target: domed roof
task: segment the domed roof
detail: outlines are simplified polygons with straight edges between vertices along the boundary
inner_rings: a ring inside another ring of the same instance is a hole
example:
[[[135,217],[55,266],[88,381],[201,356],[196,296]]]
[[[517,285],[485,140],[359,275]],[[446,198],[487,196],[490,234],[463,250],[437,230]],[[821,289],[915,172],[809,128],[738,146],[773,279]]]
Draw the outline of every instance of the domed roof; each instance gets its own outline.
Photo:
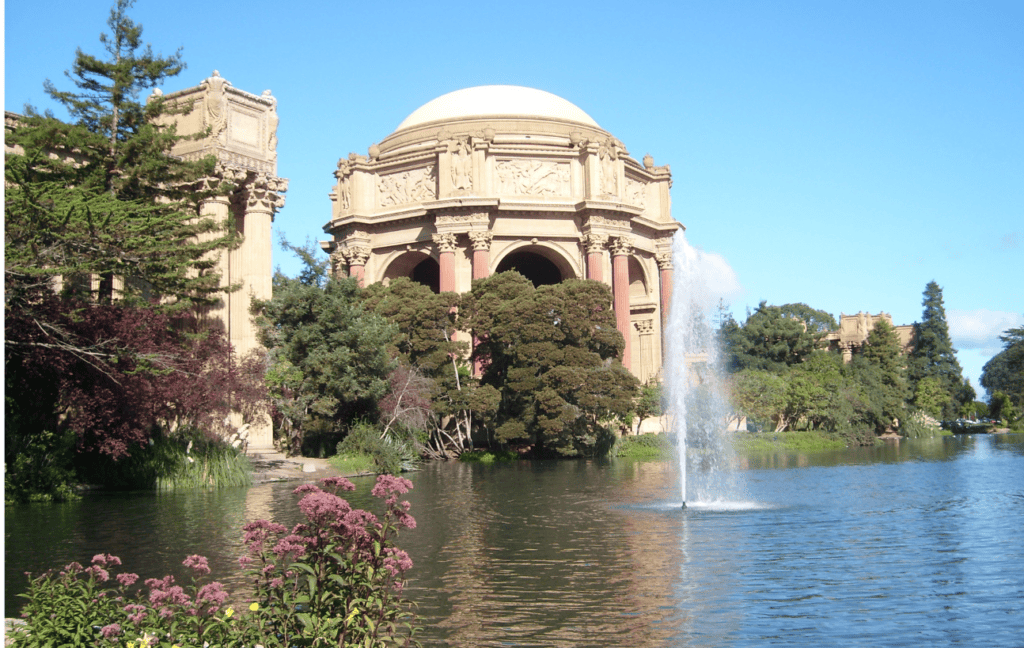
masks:
[[[580,108],[565,99],[541,90],[519,86],[499,85],[489,85],[462,89],[441,96],[423,105],[408,116],[397,128],[395,132],[433,122],[484,117],[518,117],[554,119],[579,123],[600,129],[596,122]]]

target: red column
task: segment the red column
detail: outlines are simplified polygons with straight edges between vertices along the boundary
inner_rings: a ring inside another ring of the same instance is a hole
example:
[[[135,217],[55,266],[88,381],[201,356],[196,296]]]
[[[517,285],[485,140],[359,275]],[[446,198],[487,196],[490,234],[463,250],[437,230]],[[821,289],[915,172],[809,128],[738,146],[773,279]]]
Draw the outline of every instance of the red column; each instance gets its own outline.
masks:
[[[604,250],[607,244],[608,237],[604,235],[587,234],[584,240],[587,252],[587,279],[603,282],[603,270]]]
[[[469,235],[473,248],[472,265],[472,276],[473,280],[483,279],[489,277],[489,250],[493,235],[489,232],[470,232]]]
[[[365,285],[365,265],[369,257],[370,252],[369,248],[358,246],[350,246],[345,248],[345,256],[349,265],[349,276],[356,278],[359,286],[362,287]]]
[[[439,286],[440,292],[456,292],[455,256],[456,246],[456,234],[447,233],[445,234],[435,234],[433,237],[434,244],[438,246],[439,252],[439,263],[440,269]]]
[[[632,248],[631,240],[627,237],[619,237],[612,245],[613,302],[617,327],[624,338],[625,342],[622,358],[622,364],[627,370],[631,370],[631,332],[630,328],[631,320],[629,300],[629,270],[628,263]]]

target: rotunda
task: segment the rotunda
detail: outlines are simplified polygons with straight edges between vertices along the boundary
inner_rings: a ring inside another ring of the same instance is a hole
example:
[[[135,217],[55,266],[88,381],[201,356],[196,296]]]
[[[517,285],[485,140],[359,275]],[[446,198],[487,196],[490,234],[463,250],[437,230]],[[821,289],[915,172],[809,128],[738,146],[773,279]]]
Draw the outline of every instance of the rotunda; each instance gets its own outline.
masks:
[[[682,226],[671,217],[669,191],[671,180],[669,166],[656,166],[648,154],[641,163],[631,157],[624,145],[572,102],[541,90],[512,86],[480,86],[452,92],[426,103],[403,120],[396,130],[362,155],[352,153],[338,161],[331,219],[324,228],[332,238],[320,245],[330,254],[336,272],[347,272],[366,284],[404,276],[431,286],[436,291],[468,292],[473,280],[513,268],[538,285],[574,278],[594,279],[612,286],[618,327],[627,341],[622,362],[643,382],[658,375],[661,365],[662,334],[671,292],[671,237]]]

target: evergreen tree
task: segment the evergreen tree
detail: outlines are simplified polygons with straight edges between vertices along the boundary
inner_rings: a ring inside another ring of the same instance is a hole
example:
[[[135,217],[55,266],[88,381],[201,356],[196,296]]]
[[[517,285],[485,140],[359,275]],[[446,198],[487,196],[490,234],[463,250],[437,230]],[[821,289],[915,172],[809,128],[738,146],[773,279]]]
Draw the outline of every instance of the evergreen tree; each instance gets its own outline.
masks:
[[[881,414],[876,430],[883,432],[896,422],[904,419],[905,401],[907,394],[906,371],[906,361],[901,352],[899,338],[894,328],[885,319],[879,319],[868,335],[867,342],[862,354],[865,361],[874,367],[877,372],[877,393],[876,398]]]
[[[809,330],[806,318],[808,312],[825,317],[829,315],[800,304],[783,307],[768,305],[764,300],[741,327],[730,318],[719,328],[719,338],[723,348],[724,364],[727,370],[735,372],[743,369],[752,368],[783,372],[787,367],[800,363],[815,350],[820,334]]]
[[[908,373],[910,382],[916,394],[918,383],[926,378],[933,377],[937,380],[942,390],[950,396],[948,403],[944,406],[942,415],[947,418],[953,418],[961,405],[974,399],[972,393],[970,400],[962,400],[968,395],[960,367],[951,341],[943,303],[942,290],[935,281],[927,283],[924,293],[922,321],[915,326],[915,337],[914,348],[908,361]]]
[[[994,398],[996,392],[1002,392],[1019,408],[1024,406],[1024,327],[1020,327],[1006,330],[1000,339],[1004,344],[1004,349],[985,364],[980,381],[982,386],[989,392],[990,398]]]
[[[180,51],[169,57],[156,56],[149,45],[142,46],[142,28],[127,17],[134,0],[118,0],[107,22],[111,32],[99,37],[107,56],[99,58],[77,49],[72,69],[65,73],[76,89],[65,91],[46,81],[47,94],[66,108],[73,121],[65,124],[48,113],[40,116],[32,107],[8,136],[8,144],[20,152],[6,156],[5,239],[5,282],[9,305],[39,289],[51,289],[54,278],[62,278],[65,288],[76,286],[76,278],[100,277],[99,300],[110,301],[115,291],[115,281],[123,281],[121,297],[146,296],[180,307],[206,302],[220,290],[214,251],[229,246],[233,242],[221,225],[198,217],[199,202],[213,194],[213,187],[201,192],[196,184],[213,172],[214,158],[189,163],[169,155],[178,140],[172,117],[183,110],[168,105],[159,95],[145,100],[139,94],[158,86],[184,69]]]

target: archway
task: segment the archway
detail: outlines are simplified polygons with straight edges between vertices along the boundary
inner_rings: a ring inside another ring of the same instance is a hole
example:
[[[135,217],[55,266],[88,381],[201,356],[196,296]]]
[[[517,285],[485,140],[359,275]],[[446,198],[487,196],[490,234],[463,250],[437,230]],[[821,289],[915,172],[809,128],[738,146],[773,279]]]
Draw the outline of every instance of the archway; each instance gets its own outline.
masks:
[[[503,272],[511,270],[517,271],[533,283],[535,287],[560,283],[564,280],[573,277],[573,272],[562,259],[556,257],[552,259],[552,253],[539,245],[515,250],[505,256],[498,265],[495,272]]]
[[[435,293],[440,293],[440,268],[438,262],[427,254],[420,252],[407,252],[397,258],[389,264],[382,278],[385,283],[392,279],[400,277],[406,277],[429,288]]]

